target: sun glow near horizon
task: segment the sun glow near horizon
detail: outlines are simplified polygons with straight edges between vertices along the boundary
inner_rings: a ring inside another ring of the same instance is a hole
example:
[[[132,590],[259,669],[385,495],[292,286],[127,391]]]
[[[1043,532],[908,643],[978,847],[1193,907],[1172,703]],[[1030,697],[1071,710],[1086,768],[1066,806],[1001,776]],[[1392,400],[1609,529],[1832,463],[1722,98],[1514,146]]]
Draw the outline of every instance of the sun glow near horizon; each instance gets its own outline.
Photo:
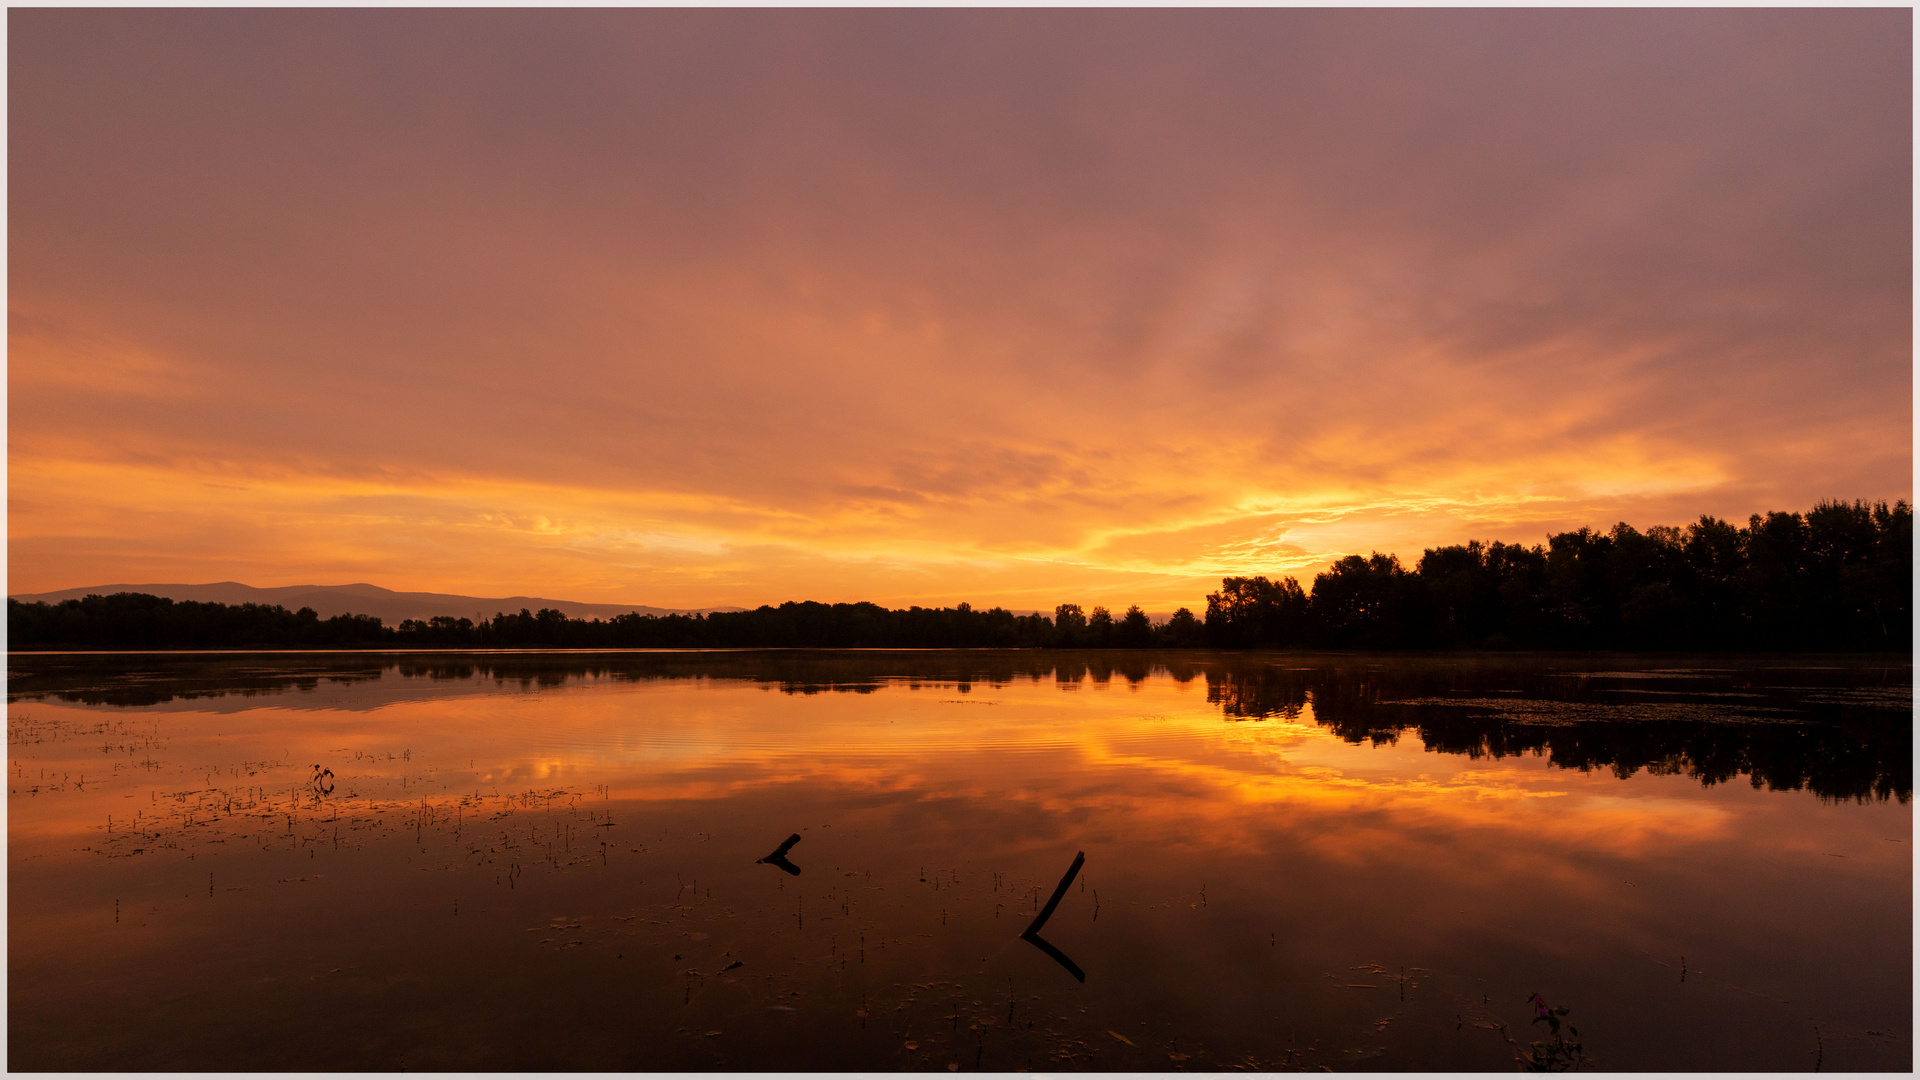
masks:
[[[129,568],[118,576],[91,571],[99,581],[240,578],[264,587],[333,576],[419,591],[556,595],[582,600],[692,607],[808,599],[1048,608],[1066,599],[1163,610],[1191,606],[1225,574],[1311,575],[1344,554],[1395,550],[1410,564],[1422,548],[1473,537],[1540,542],[1546,523],[1580,524],[1581,500],[1550,495],[1384,498],[1332,491],[1322,498],[1252,495],[1203,516],[1100,526],[1097,519],[1049,546],[952,521],[967,505],[880,515],[840,506],[818,514],[695,493],[562,486],[481,476],[328,474],[218,462],[138,463],[60,460],[15,455],[11,471],[16,535],[29,534],[53,511],[69,537],[93,532],[98,542],[162,550],[117,562]],[[453,552],[449,567],[384,581],[396,556],[409,550]],[[191,551],[212,526],[225,546],[269,548],[273,557],[248,563],[216,548],[209,556]],[[83,548],[47,563],[80,578],[102,562],[100,550]],[[59,497],[74,490],[109,496],[80,516]],[[32,591],[16,573],[13,591]]]
[[[1226,574],[1311,575],[1338,557],[1488,539],[1532,544],[1563,528],[1666,524],[1806,507],[1823,498],[1911,499],[1909,15],[1902,12],[72,12],[10,12],[13,82],[9,358],[9,591],[35,592],[120,581],[373,582],[395,589],[693,607],[813,600],[943,605],[1197,607]],[[487,48],[448,52],[454,33]]]

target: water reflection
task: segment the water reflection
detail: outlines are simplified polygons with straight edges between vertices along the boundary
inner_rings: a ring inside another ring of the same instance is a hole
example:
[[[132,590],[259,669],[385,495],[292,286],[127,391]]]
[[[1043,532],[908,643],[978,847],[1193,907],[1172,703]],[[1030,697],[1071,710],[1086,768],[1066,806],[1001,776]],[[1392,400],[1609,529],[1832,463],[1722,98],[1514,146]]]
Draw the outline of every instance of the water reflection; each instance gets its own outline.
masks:
[[[1054,913],[1060,902],[1079,873],[1085,861],[1085,852],[1078,852],[1069,868],[1059,882],[1049,900],[1020,936],[1024,940],[1034,945],[1060,965],[1079,982],[1086,982],[1086,974],[1074,961],[1039,935],[1041,930]]]
[[[1910,799],[1912,783],[1911,689],[1906,672],[1865,665],[1809,668],[1776,662],[1739,669],[1664,669],[1596,672],[1554,670],[1550,664],[1501,666],[1404,664],[1373,669],[1344,666],[1208,670],[1208,697],[1231,719],[1297,718],[1310,699],[1315,719],[1349,742],[1389,743],[1412,731],[1427,749],[1473,757],[1544,756],[1557,767],[1609,771],[1624,779],[1643,769],[1659,775],[1686,775],[1708,786],[1746,776],[1754,786],[1776,791],[1807,790],[1825,799]]]
[[[867,1069],[1508,1068],[1529,1024],[1531,992],[1571,1009],[1588,1051],[1605,1068],[1903,1068],[1910,1064],[1910,675],[1903,665],[1779,659],[1682,667],[1673,660],[1175,656],[779,653],[526,656],[13,657],[10,685],[10,1058],[18,1068]]]
[[[1207,699],[1229,720],[1312,719],[1351,743],[1391,744],[1411,732],[1428,750],[1477,758],[1535,755],[1568,769],[1688,776],[1708,786],[1744,778],[1771,791],[1806,790],[1824,799],[1910,799],[1912,786],[1911,667],[1872,658],[1711,658],[1712,666],[1686,667],[1671,656],[1593,660],[1580,657],[1250,659],[1242,654],[986,652],[982,653],[782,652],[468,654],[386,657],[363,654],[257,654],[244,657],[21,655],[10,658],[9,700],[131,706],[295,694],[381,681],[383,674],[463,691],[556,689],[579,683],[725,679],[774,686],[786,694],[873,693],[890,684],[940,683],[960,694],[1022,682],[1106,686],[1117,676],[1133,687],[1156,674],[1182,684],[1204,678]]]
[[[781,843],[779,847],[770,854],[759,859],[756,863],[773,865],[792,876],[798,876],[802,870],[787,859],[787,853],[803,838],[796,832]]]

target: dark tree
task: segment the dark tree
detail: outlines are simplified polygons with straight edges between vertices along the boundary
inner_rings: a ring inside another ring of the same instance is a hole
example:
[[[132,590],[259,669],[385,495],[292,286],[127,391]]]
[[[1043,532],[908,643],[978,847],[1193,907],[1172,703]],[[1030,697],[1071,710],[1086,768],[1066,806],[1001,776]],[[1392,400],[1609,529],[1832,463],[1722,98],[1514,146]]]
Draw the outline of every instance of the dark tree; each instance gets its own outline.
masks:
[[[1114,644],[1114,621],[1109,611],[1104,607],[1096,606],[1088,619],[1087,626],[1088,644],[1095,648],[1108,648]]]
[[[1199,647],[1206,643],[1204,627],[1188,608],[1182,607],[1174,612],[1167,622],[1156,630],[1156,642],[1164,647],[1183,648]]]
[[[1309,596],[1293,578],[1227,577],[1207,599],[1204,625],[1185,607],[1156,629],[1137,605],[1117,620],[1102,606],[1088,618],[1076,604],[1060,604],[1051,616],[972,607],[888,609],[872,603],[789,602],[748,611],[575,620],[554,609],[497,614],[485,621],[438,617],[387,627],[374,617],[348,614],[321,619],[312,608],[179,602],[143,594],[95,595],[54,604],[8,601],[9,648],[16,650],[439,648],[1120,648],[1161,647],[1390,649],[1867,650],[1899,652],[1911,649],[1912,510],[1908,503],[1828,502],[1807,512],[1754,515],[1743,529],[1705,515],[1684,529],[1663,526],[1563,532],[1533,547],[1476,541],[1426,550],[1411,574],[1392,555],[1347,556],[1316,577]]]
[[[1129,648],[1141,648],[1151,646],[1154,642],[1154,629],[1149,618],[1138,605],[1129,607],[1115,629],[1115,644],[1120,647]]]
[[[1079,605],[1073,604],[1061,604],[1056,608],[1054,620],[1055,639],[1053,643],[1061,647],[1076,647],[1085,644],[1088,622]]]
[[[1430,644],[1428,605],[1421,579],[1405,571],[1395,556],[1374,553],[1369,559],[1354,554],[1337,561],[1328,572],[1316,576],[1310,600],[1310,626],[1314,643],[1329,648],[1392,649],[1421,647]]]
[[[1296,580],[1290,577],[1276,584],[1263,576],[1223,578],[1221,590],[1207,596],[1206,633],[1208,643],[1225,648],[1274,647],[1297,647],[1306,643],[1309,602]]]

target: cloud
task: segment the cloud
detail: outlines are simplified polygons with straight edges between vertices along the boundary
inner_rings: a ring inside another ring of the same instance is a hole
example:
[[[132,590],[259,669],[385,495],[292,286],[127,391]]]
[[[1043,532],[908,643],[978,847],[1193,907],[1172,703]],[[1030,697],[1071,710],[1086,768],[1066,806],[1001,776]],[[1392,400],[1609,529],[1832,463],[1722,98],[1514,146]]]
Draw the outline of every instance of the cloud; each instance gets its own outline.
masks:
[[[327,567],[399,588],[504,589],[676,605],[873,597],[931,601],[1195,604],[1208,577],[1257,568],[1301,573],[1350,550],[1417,550],[1469,537],[1537,542],[1548,529],[1804,506],[1819,498],[1911,495],[1910,14],[1898,11],[1311,12],[31,11],[12,21],[10,359],[14,589],[123,581],[159,564],[262,584],[314,580]]]

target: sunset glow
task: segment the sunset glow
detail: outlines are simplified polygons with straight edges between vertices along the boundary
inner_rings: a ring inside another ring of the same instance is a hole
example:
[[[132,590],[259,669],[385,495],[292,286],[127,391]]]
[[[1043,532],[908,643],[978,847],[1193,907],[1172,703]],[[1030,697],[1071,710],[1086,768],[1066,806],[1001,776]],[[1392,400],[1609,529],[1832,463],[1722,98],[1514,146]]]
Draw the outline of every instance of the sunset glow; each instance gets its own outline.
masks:
[[[1073,1054],[1116,1072],[1159,1072],[1178,1062],[1317,1071],[1374,1059],[1388,1072],[1499,1073],[1535,1009],[1527,990],[1578,1010],[1585,1057],[1625,1071],[1759,1071],[1803,1057],[1849,1071],[1900,1072],[1910,1051],[1902,1029],[1911,1010],[1911,682],[1904,656],[1721,655],[1699,668],[1674,655],[1252,654],[1224,650],[763,650],[12,654],[8,683],[10,954],[17,1064],[270,1065],[308,1037],[326,1065],[512,1063],[501,1028],[539,1029],[600,1072],[695,1062],[769,1074],[802,1059],[835,1071],[1010,1072]]]
[[[471,775],[479,790],[592,789],[627,803],[777,797],[778,791],[821,788],[853,796],[953,800],[1038,816],[1092,814],[1146,847],[1240,845],[1256,850],[1283,832],[1329,859],[1432,858],[1423,837],[1445,835],[1451,852],[1471,846],[1486,856],[1530,863],[1538,856],[1520,841],[1550,815],[1556,838],[1581,850],[1633,858],[1725,839],[1731,816],[1691,779],[1680,776],[1622,797],[1610,772],[1589,777],[1524,756],[1476,760],[1427,750],[1412,734],[1387,753],[1343,742],[1315,722],[1311,703],[1298,721],[1224,723],[1200,688],[1157,678],[1142,692],[1101,685],[1066,693],[1050,680],[983,687],[958,701],[953,684],[892,685],[874,694],[793,695],[735,690],[717,703],[707,681],[569,688],[567,710],[514,758],[499,759],[497,747],[525,724],[526,700],[508,693],[393,701],[380,708],[288,709],[227,702],[201,720],[227,755],[250,761],[287,752],[267,744],[299,731],[293,759],[327,758],[331,745],[363,746],[388,735],[397,710],[410,737],[442,744],[451,758],[492,753]],[[67,800],[64,818],[39,810],[12,831],[17,844],[83,841],[123,795]],[[417,771],[416,762],[359,762],[343,795]],[[37,703],[42,722],[86,726],[88,713]],[[100,767],[81,757],[70,764],[75,777]],[[361,794],[368,806],[397,804]]]
[[[1824,498],[1911,499],[1911,17],[1908,11],[104,11],[10,11],[9,592],[121,582],[334,583],[687,607],[816,600],[1051,609],[1058,602],[1196,609],[1223,574],[1311,575],[1339,556],[1485,539],[1539,543],[1549,531],[1805,508]]]

